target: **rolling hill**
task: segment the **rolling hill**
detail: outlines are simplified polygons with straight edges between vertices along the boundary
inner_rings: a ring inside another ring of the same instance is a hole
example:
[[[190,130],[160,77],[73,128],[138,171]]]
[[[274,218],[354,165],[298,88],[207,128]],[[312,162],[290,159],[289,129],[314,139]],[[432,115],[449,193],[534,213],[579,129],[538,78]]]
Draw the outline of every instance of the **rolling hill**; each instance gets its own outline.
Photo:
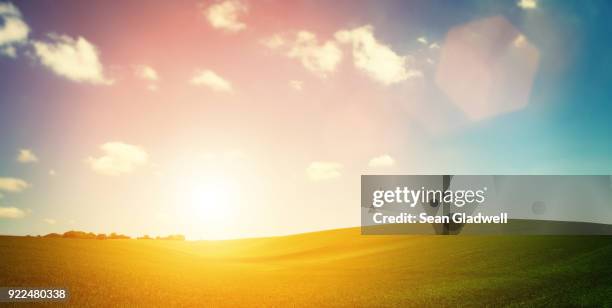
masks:
[[[68,287],[71,293],[69,303],[79,306],[245,306],[253,307],[322,306],[480,306],[484,305],[533,306],[609,306],[612,293],[612,236],[391,236],[375,235],[361,236],[359,228],[352,228],[279,237],[221,241],[89,240],[51,238],[0,237],[0,286]]]

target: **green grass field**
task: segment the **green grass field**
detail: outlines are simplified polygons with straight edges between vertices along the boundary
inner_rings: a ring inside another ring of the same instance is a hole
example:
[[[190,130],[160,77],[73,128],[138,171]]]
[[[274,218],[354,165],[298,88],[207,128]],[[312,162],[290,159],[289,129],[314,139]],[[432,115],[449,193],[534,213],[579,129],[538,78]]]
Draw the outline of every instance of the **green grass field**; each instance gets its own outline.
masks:
[[[612,306],[612,237],[584,236],[364,236],[355,228],[282,237],[226,241],[196,242],[137,240],[95,240],[0,237],[0,286],[68,287],[71,293],[70,303],[79,306],[247,306],[251,307],[292,306],[320,307],[325,306],[496,306]]]

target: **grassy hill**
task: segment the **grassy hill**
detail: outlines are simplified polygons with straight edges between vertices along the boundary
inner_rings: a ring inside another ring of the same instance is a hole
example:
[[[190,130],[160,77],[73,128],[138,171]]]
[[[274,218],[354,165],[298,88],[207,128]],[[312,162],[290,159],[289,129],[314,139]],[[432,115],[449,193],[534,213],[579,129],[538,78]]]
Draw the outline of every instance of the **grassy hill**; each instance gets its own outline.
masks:
[[[353,228],[281,237],[224,241],[203,241],[193,242],[137,240],[94,240],[0,237],[0,286],[39,286],[68,287],[71,293],[70,303],[80,306],[253,306],[258,307],[285,306],[417,306],[480,306],[484,305],[537,306],[609,306],[612,298],[612,236],[361,236],[359,228]]]

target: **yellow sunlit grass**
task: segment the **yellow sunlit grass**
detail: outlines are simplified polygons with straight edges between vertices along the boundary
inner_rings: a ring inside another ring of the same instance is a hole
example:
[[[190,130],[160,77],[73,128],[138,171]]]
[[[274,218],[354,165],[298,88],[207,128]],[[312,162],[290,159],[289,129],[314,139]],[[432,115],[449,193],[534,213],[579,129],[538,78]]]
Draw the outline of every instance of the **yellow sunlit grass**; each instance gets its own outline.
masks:
[[[358,229],[345,229],[282,237],[220,241],[91,240],[0,237],[0,286],[37,286],[68,287],[71,293],[70,303],[77,306],[245,307],[407,306],[494,306],[499,304],[537,306],[579,305],[596,306],[604,302],[612,279],[607,265],[612,254],[612,244],[608,237],[536,236],[361,236]]]

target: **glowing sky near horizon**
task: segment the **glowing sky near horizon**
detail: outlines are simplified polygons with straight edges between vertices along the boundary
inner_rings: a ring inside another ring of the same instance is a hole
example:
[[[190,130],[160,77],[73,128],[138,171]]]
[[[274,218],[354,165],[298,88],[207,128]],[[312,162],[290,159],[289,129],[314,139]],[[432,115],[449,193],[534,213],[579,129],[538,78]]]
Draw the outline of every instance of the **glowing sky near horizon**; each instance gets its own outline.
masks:
[[[59,1],[0,2],[0,234],[41,234],[72,229],[106,233],[117,232],[134,235],[185,234],[192,240],[277,235],[359,225],[359,175],[364,174],[611,174],[612,168],[610,81],[612,45],[605,38],[610,29],[608,2],[509,1],[493,3],[478,1],[178,1]]]

